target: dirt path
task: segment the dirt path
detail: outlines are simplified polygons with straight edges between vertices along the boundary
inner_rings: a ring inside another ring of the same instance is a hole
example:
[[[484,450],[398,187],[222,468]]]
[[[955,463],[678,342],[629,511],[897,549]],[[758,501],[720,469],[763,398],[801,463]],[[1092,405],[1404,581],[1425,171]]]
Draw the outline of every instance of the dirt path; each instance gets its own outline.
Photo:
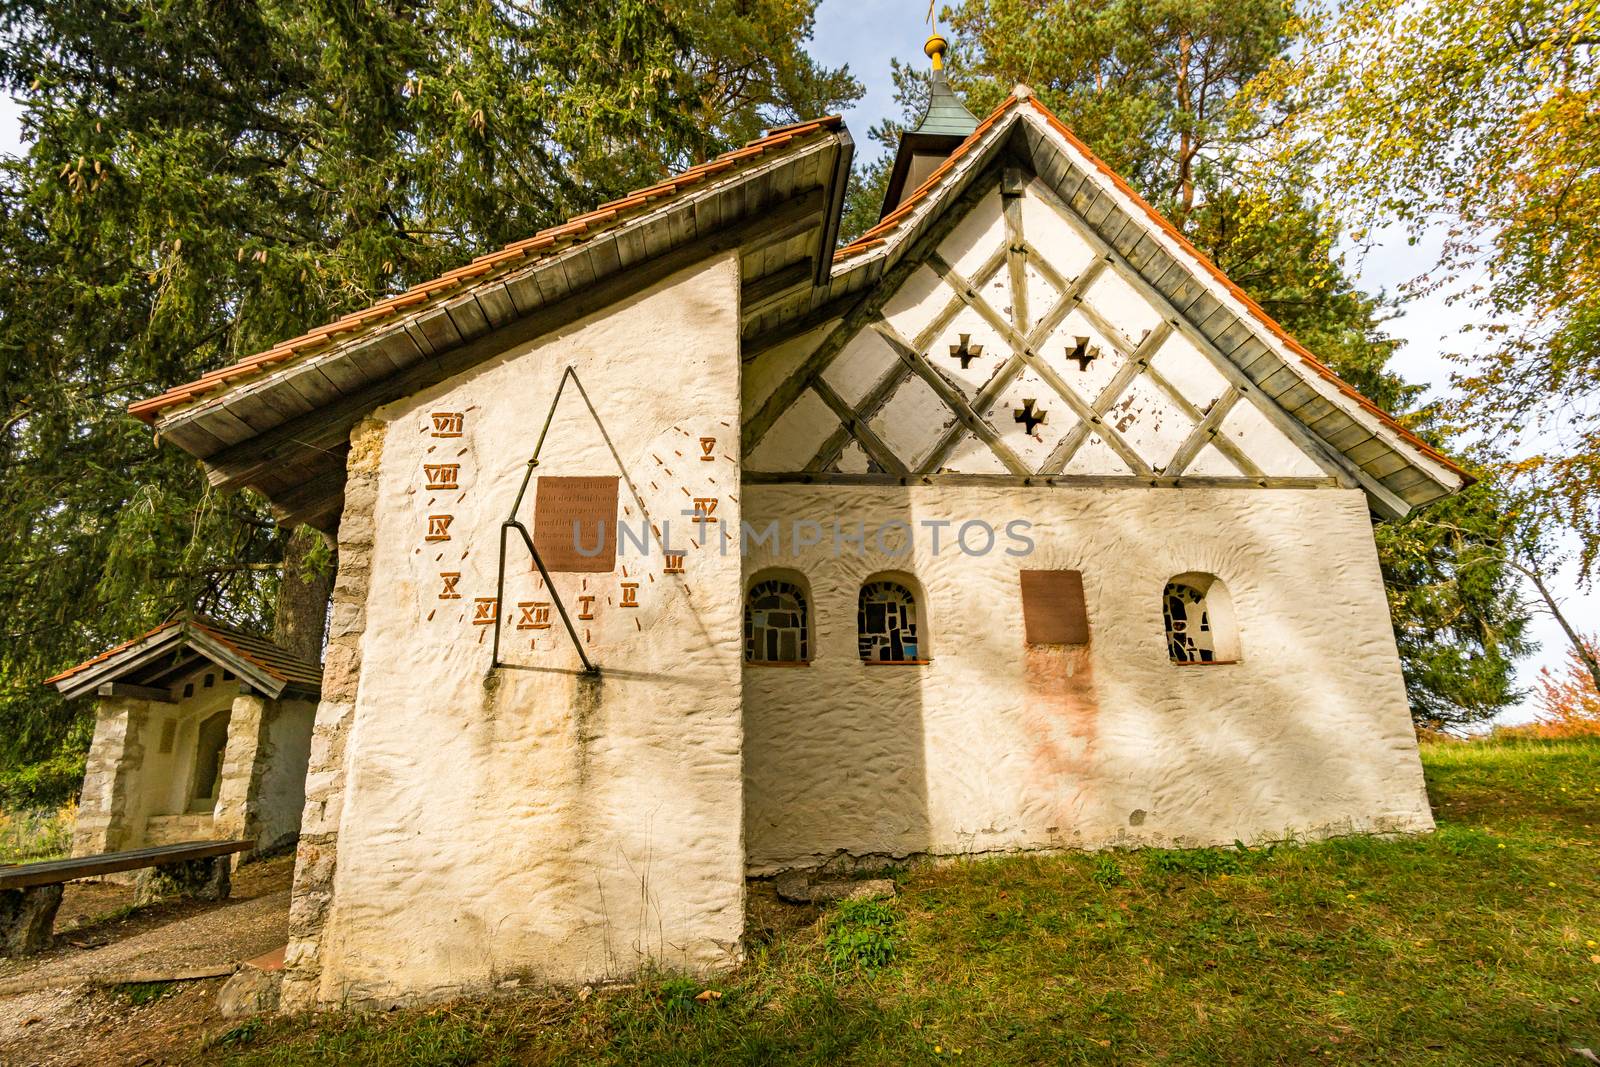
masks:
[[[230,900],[212,904],[178,900],[129,912],[131,888],[106,884],[70,884],[58,918],[56,943],[50,952],[26,959],[0,961],[0,1065],[74,1065],[131,1062],[155,1064],[191,1059],[204,1033],[224,1026],[215,1012],[215,995],[223,979],[175,982],[161,987],[120,987],[112,984],[153,976],[226,969],[285,943],[292,857],[283,857],[240,868]]]

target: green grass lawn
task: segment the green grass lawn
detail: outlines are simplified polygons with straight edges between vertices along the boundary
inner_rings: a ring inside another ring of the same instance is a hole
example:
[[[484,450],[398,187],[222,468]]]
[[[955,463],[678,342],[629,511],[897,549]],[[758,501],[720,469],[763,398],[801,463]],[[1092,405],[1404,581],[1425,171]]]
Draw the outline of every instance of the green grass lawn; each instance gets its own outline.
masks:
[[[329,1015],[314,1020],[247,1024],[204,1051],[232,1064],[697,1063],[786,1064],[1073,1063],[1582,1063],[1569,1049],[1600,1045],[1600,741],[1427,745],[1424,758],[1439,831],[1402,840],[1352,839],[1260,850],[1155,851],[1024,857],[920,869],[903,876],[898,900],[776,918],[778,907],[755,908],[749,961],[740,971],[709,984],[721,997],[697,1002],[704,985],[666,975],[590,997],[539,993],[384,1015]],[[888,958],[874,969],[855,961]]]

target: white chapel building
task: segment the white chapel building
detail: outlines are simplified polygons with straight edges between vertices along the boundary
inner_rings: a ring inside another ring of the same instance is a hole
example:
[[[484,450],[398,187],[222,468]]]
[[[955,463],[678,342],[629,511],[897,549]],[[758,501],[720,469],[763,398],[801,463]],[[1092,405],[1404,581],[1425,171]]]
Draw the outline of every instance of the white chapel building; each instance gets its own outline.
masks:
[[[799,868],[1056,849],[1224,844],[1432,827],[1371,527],[1462,488],[1470,478],[1335,376],[1264,313],[1021,86],[979,122],[936,73],[929,117],[903,140],[881,223],[852,244],[836,247],[853,143],[838,118],[797,124],[134,408],[162,439],[201,458],[213,484],[261,492],[285,523],[310,523],[338,540],[339,568],[309,750],[283,997],[285,1009],[399,1001],[486,989],[508,977],[572,983],[625,976],[648,963],[701,972],[741,959],[747,879]]]

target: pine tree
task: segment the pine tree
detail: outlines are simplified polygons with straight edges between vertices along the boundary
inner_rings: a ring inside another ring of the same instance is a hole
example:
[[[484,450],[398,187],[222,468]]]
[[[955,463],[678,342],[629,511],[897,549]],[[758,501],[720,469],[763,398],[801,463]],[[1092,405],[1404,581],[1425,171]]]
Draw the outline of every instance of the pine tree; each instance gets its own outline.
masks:
[[[0,0],[0,82],[22,101],[27,154],[0,162],[0,522],[10,536],[0,543],[0,799],[57,796],[74,789],[87,736],[81,710],[64,707],[38,680],[185,609],[268,632],[280,573],[297,588],[284,601],[318,626],[330,558],[318,540],[278,529],[252,494],[216,495],[178,449],[153,447],[148,430],[125,415],[126,404],[234,360],[738,143],[763,127],[834,110],[860,93],[847,71],[819,68],[796,43],[809,37],[814,3],[524,3],[519,0]],[[287,639],[316,647],[299,623]]]

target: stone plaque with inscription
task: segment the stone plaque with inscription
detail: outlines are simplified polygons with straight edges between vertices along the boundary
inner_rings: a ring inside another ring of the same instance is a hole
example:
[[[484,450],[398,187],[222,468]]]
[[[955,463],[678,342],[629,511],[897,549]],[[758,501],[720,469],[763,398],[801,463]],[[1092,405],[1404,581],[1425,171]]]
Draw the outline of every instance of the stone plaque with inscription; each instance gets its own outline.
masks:
[[[611,572],[615,566],[617,543],[616,533],[619,478],[615,476],[542,476],[536,480],[533,539],[545,566],[550,572]]]

